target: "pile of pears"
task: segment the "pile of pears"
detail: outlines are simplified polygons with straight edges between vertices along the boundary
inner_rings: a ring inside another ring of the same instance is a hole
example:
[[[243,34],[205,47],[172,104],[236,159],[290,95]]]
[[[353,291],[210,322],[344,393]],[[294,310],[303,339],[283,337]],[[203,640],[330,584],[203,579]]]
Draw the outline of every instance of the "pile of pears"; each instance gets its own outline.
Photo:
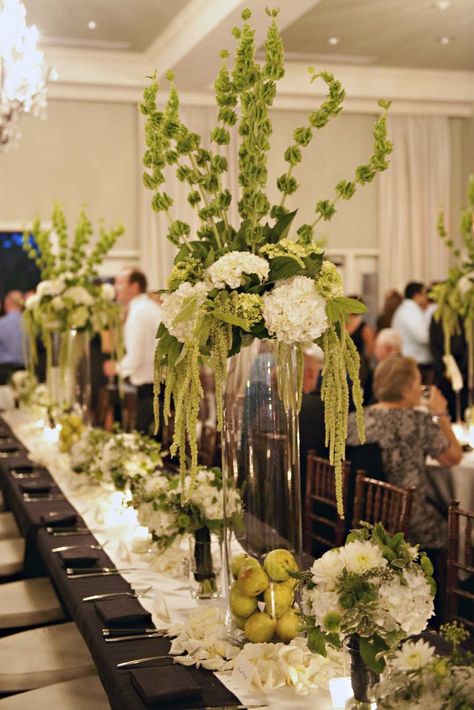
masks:
[[[267,554],[262,565],[254,558],[242,553],[233,558],[231,570],[235,580],[230,591],[230,608],[237,627],[243,631],[248,641],[255,643],[269,642],[273,639],[287,643],[297,636],[300,630],[300,616],[293,607],[294,599],[294,591],[297,581],[289,572],[299,572],[298,564],[290,551],[283,549],[274,549]],[[264,603],[263,609],[259,607],[259,601]]]
[[[75,442],[79,440],[85,428],[83,421],[80,415],[73,412],[73,413],[62,415],[58,420],[61,425],[61,429],[59,437],[59,448],[61,452],[69,452]]]

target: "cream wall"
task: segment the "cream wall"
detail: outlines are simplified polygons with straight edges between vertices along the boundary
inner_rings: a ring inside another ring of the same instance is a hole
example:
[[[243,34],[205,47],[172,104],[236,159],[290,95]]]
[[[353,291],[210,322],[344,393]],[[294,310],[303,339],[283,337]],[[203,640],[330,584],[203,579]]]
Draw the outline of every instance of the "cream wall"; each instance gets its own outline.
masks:
[[[69,220],[73,220],[83,204],[87,205],[88,214],[94,221],[103,217],[107,226],[121,221],[126,226],[126,232],[117,245],[118,250],[136,249],[137,243],[138,177],[137,162],[136,105],[124,103],[49,100],[47,117],[44,121],[25,116],[21,123],[22,136],[16,148],[0,155],[0,227],[21,227],[27,225],[37,213],[46,221],[49,217],[53,202],[58,201],[64,205]]]

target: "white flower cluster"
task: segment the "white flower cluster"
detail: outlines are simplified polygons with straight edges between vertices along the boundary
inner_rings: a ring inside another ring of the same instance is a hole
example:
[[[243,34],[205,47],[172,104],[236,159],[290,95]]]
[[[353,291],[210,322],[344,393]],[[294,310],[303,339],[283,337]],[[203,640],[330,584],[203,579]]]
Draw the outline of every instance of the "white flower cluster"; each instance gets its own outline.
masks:
[[[193,665],[214,671],[224,671],[233,669],[235,658],[239,652],[239,647],[232,645],[227,639],[227,634],[225,624],[225,610],[221,608],[209,607],[201,607],[190,613],[185,622],[172,624],[169,628],[168,634],[175,637],[171,645],[170,654],[175,655],[175,661],[184,665]]]
[[[189,478],[185,480],[184,499],[195,505],[201,510],[204,517],[209,520],[222,520],[224,516],[224,504],[223,497],[224,493],[223,489],[219,490],[216,486],[216,477],[215,472],[209,469],[201,469],[197,472],[195,485],[192,484]],[[232,488],[228,490],[226,504],[226,512],[229,517],[241,511],[241,499],[238,491]]]
[[[266,293],[263,297],[263,306],[262,311],[266,326],[271,336],[275,336],[277,340],[289,344],[311,342],[319,338],[328,327],[328,319],[326,313],[326,300],[318,293],[315,281],[307,276],[295,276],[280,283],[271,291]]]
[[[245,275],[255,274],[262,283],[267,279],[270,267],[269,262],[265,259],[249,252],[233,251],[222,256],[204,271],[207,279],[213,287],[221,289],[227,286],[232,289],[236,289],[243,285]]]
[[[173,511],[160,510],[155,510],[153,502],[142,502],[137,508],[137,518],[140,525],[147,528],[153,534],[158,538],[167,538],[179,533],[179,528],[176,517]]]
[[[90,290],[84,285],[77,283],[78,277],[70,272],[65,272],[55,279],[42,281],[38,285],[35,293],[28,297],[25,303],[25,307],[33,316],[35,321],[47,330],[61,329],[61,327],[82,329],[91,326],[95,331],[106,325],[106,319],[103,312],[115,297],[114,287],[110,284],[104,284],[92,294]]]
[[[206,298],[208,291],[208,287],[203,283],[199,283],[194,286],[188,282],[183,282],[176,291],[163,293],[161,306],[162,320],[171,335],[181,342],[186,342],[193,334],[199,308]],[[193,314],[187,319],[176,321],[184,307],[193,300],[195,300],[196,306]]]
[[[303,609],[306,615],[314,617],[316,625],[325,631],[331,630],[325,626],[328,614],[334,612],[343,619],[346,612],[340,602],[341,581],[345,571],[362,576],[371,571],[368,581],[376,587],[377,593],[376,609],[372,620],[377,630],[381,635],[394,630],[402,632],[406,636],[421,633],[434,612],[432,591],[420,565],[408,565],[398,573],[388,568],[388,562],[378,544],[368,540],[362,541],[357,540],[348,543],[343,547],[330,550],[314,562],[311,570],[314,589],[305,588],[302,593]],[[415,548],[407,547],[410,553],[416,554]]]
[[[458,285],[458,289],[461,295],[464,296],[474,287],[474,272],[471,271],[460,278]]]

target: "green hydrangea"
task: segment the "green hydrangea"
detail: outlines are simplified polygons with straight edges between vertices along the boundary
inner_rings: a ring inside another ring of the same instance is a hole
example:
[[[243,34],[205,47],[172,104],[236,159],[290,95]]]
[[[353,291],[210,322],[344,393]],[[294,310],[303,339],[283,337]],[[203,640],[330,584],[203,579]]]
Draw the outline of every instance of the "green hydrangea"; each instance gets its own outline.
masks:
[[[178,262],[174,265],[168,280],[168,287],[170,290],[174,290],[179,287],[180,284],[187,281],[194,283],[199,279],[202,273],[202,264],[198,259],[191,257],[184,261]]]
[[[313,253],[322,253],[322,250],[318,248],[312,243],[303,243],[299,241],[294,241],[287,237],[274,244],[266,244],[261,248],[261,252],[271,259],[278,257],[293,257],[303,268],[305,267],[304,258]]]
[[[262,319],[262,310],[263,301],[262,297],[256,294],[240,293],[233,291],[229,294],[224,294],[229,297],[224,299],[219,299],[219,306],[221,310],[247,322],[250,330],[250,328]]]
[[[321,266],[321,268],[317,282],[317,288],[321,295],[327,300],[343,296],[343,283],[342,278],[335,265],[331,262],[327,260],[324,260]]]

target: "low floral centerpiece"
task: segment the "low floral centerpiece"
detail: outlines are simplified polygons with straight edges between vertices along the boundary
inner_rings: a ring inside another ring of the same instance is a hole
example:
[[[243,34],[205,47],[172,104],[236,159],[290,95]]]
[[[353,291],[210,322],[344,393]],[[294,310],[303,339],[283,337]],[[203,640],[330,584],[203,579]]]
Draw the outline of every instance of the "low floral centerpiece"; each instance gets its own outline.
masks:
[[[388,676],[374,689],[378,710],[412,710],[426,708],[433,710],[471,710],[474,702],[474,654],[461,650],[460,643],[469,637],[469,633],[458,623],[454,622],[441,627],[440,632],[444,639],[452,644],[452,652],[448,655],[439,655],[426,640],[407,641],[398,649],[388,656]]]
[[[196,477],[196,485],[192,485],[191,480],[188,476],[182,488],[179,474],[169,475],[159,474],[140,479],[132,487],[132,495],[131,504],[137,511],[139,523],[148,528],[159,550],[164,551],[172,545],[177,538],[186,534],[191,535],[191,551],[190,560],[192,577],[197,585],[191,585],[195,596],[201,598],[216,596],[220,588],[216,565],[220,562],[213,559],[212,548],[212,536],[215,535],[222,540],[224,532],[224,496],[222,474],[220,468],[205,468],[199,467]],[[234,521],[234,528],[238,527],[242,512],[242,503],[239,491],[234,489],[227,491],[226,503],[227,507],[226,514]]]
[[[384,653],[396,647],[403,639],[423,631],[434,612],[433,600],[435,589],[432,564],[427,555],[405,541],[403,534],[389,535],[378,522],[375,526],[367,525],[351,531],[344,546],[330,550],[314,562],[309,571],[303,574],[302,609],[310,650],[325,655],[328,645],[339,649],[346,640],[352,659],[353,684],[356,701],[368,702],[366,681],[374,681],[366,671],[379,674],[385,667]]]
[[[315,202],[313,221],[295,226],[298,205],[289,206],[299,185],[295,173],[306,149],[318,131],[341,112],[345,91],[333,74],[311,70],[310,80],[325,82],[329,93],[320,107],[309,114],[307,123],[294,129],[293,142],[284,153],[287,169],[276,181],[282,199],[272,205],[265,192],[268,179],[267,158],[272,130],[269,112],[276,94],[276,84],[285,74],[283,46],[276,22],[277,10],[266,10],[271,19],[265,43],[265,60],[258,64],[249,10],[242,12],[243,26],[233,30],[236,46],[233,69],[228,66],[229,52],[222,51],[222,64],[215,82],[218,121],[210,136],[211,148],[205,147],[208,141],[189,129],[180,115],[179,99],[172,74],[167,75],[170,85],[169,98],[162,109],[157,106],[158,81],[153,77],[140,108],[146,117],[145,186],[153,191],[152,208],[167,215],[169,222],[168,238],[178,249],[166,291],[162,294],[162,321],[158,333],[155,382],[157,399],[162,381],[165,385],[164,417],[168,418],[175,409],[173,453],[180,453],[182,475],[189,471],[194,481],[198,470],[196,432],[199,401],[202,396],[199,365],[208,363],[215,372],[218,426],[222,427],[222,393],[226,378],[227,359],[254,339],[275,341],[282,359],[291,348],[298,349],[299,377],[285,386],[283,368],[279,368],[282,396],[287,404],[293,390],[301,390],[302,347],[316,341],[325,351],[322,392],[325,404],[326,434],[332,462],[336,465],[339,509],[342,515],[340,474],[345,444],[349,377],[353,382],[352,395],[359,413],[360,433],[363,439],[362,397],[359,382],[359,357],[344,325],[347,314],[365,310],[361,303],[344,297],[341,277],[313,240],[318,223],[332,219],[339,201],[351,199],[359,187],[371,182],[379,171],[387,169],[392,145],[387,137],[385,114],[390,102],[378,102],[384,112],[374,125],[374,150],[367,163],[358,167],[351,179],[338,181],[333,197]],[[188,200],[202,224],[196,233],[174,213],[172,199],[164,187],[166,167],[174,169],[178,178],[189,186]],[[225,185],[228,163],[220,149],[231,142],[232,128],[236,126],[239,139],[238,157],[240,196],[232,195]],[[239,224],[232,224],[229,213],[232,200],[238,201]],[[187,467],[185,453],[188,444],[192,463]]]
[[[44,229],[38,217],[34,222],[32,229],[24,234],[24,249],[40,270],[42,278],[34,293],[26,299],[23,321],[28,340],[28,351],[31,369],[37,365],[37,338],[41,340],[46,350],[47,370],[50,375],[54,366],[59,369],[60,377],[56,383],[54,396],[67,402],[67,395],[73,400],[76,383],[67,381],[66,375],[67,367],[73,367],[82,356],[92,334],[108,329],[113,332],[112,345],[118,357],[121,352],[121,312],[114,300],[115,294],[112,284],[101,284],[97,268],[124,230],[121,225],[107,232],[101,225],[95,245],[89,248],[93,227],[84,210],[80,212],[73,237],[69,237],[67,224],[63,209],[56,205],[51,216],[51,228]]]

